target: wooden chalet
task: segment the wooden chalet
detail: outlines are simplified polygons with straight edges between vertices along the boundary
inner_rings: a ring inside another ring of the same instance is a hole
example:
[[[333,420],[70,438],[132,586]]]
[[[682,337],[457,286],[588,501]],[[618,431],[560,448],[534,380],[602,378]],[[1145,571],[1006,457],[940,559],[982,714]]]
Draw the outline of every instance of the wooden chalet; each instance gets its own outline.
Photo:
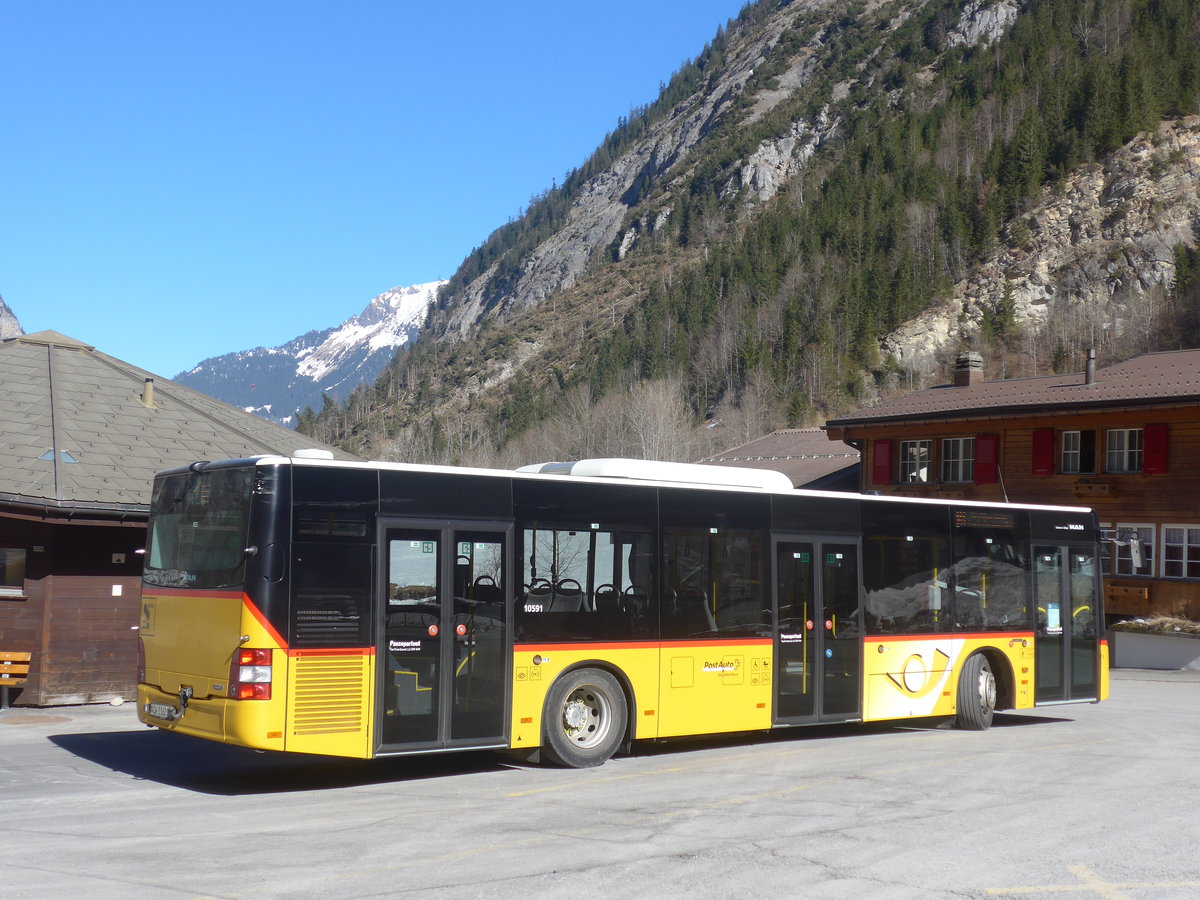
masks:
[[[199,460],[291,453],[299,446],[322,446],[303,436],[170,381],[162,380],[65,335],[47,331],[0,342],[0,588],[0,652],[31,653],[28,681],[11,691],[15,704],[40,706],[113,700],[134,697],[142,561],[152,477],[157,471]]]
[[[1142,559],[1126,540],[1104,544],[1106,612],[1110,618],[1172,614],[1200,621],[1200,350],[1148,354],[1097,370],[1091,358],[1084,373],[984,382],[980,355],[971,352],[958,358],[954,383],[923,390],[827,422],[827,433],[862,451],[861,490],[917,496],[1091,506],[1114,538],[1139,537]]]

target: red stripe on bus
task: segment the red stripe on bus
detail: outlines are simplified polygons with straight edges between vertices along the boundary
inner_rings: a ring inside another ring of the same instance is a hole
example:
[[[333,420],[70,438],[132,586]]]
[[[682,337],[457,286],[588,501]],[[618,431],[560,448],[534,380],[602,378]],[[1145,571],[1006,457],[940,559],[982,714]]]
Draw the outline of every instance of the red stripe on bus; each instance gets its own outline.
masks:
[[[248,595],[242,593],[243,606],[251,613],[259,624],[267,631],[269,636],[275,641],[280,649],[288,650],[288,646],[286,641],[266,618],[251,600]]]
[[[306,649],[287,649],[287,656],[292,657],[333,656],[354,656],[358,655],[369,656],[375,655],[375,647],[361,647],[359,648],[336,648]]]
[[[749,647],[770,646],[774,643],[772,639],[748,639],[738,640],[720,638],[706,641],[688,640],[666,641],[658,642],[646,641],[614,643],[588,642],[548,644],[514,644],[514,652],[564,652],[581,649],[596,650],[643,650],[728,647]]]
[[[866,644],[923,641],[956,640],[962,639],[973,640],[991,640],[1034,639],[1034,632],[999,632],[969,633],[916,634],[876,635],[863,638]]]
[[[580,642],[576,643],[544,644],[514,644],[514,652],[555,652],[585,649],[592,651],[621,649],[630,650],[639,649],[643,650],[658,649],[658,643],[654,642],[595,643],[589,642]]]

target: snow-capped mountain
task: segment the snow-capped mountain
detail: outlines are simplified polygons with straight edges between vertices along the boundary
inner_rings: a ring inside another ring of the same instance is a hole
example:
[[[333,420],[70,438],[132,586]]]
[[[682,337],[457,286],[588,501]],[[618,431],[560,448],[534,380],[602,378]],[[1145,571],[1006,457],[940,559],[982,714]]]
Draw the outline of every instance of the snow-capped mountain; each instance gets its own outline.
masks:
[[[318,411],[323,407],[323,393],[342,400],[356,385],[373,381],[395,355],[396,350],[414,338],[438,289],[444,282],[438,281],[390,290],[374,298],[363,311],[340,325],[320,331],[312,331],[276,348],[257,348],[206,359],[191,370],[176,376],[174,380],[280,424],[293,425],[296,412],[309,407]]]

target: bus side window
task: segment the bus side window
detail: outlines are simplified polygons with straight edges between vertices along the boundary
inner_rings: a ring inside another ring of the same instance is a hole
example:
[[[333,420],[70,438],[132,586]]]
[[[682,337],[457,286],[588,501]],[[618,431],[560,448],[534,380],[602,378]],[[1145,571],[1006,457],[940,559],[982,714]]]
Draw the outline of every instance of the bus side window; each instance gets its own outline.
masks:
[[[676,527],[663,531],[664,575],[662,625],[664,637],[714,636],[718,634],[770,634],[771,614],[763,581],[763,538],[761,532],[752,529]]]
[[[992,630],[1033,629],[1033,618],[1029,593],[1030,561],[1028,557],[1029,529],[1027,515],[1015,510],[991,521],[978,514],[974,520],[955,524],[953,538],[954,563],[952,568],[953,598],[952,612],[955,625],[959,630]]]
[[[522,591],[517,606],[517,633],[520,640],[583,641],[601,639],[627,639],[645,635],[648,627],[647,604],[648,591],[636,582],[646,574],[637,570],[649,553],[650,533],[623,533],[597,528],[539,526],[521,529]]]
[[[951,576],[950,521],[944,508],[918,508],[879,501],[867,503],[863,511],[863,574],[866,599],[864,622],[867,634],[895,634],[941,632],[950,630]]]

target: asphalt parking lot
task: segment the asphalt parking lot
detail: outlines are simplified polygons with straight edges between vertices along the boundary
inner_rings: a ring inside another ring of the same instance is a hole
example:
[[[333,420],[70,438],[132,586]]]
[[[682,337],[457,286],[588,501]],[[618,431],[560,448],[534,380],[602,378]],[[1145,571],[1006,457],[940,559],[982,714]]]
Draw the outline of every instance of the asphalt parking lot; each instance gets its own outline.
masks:
[[[0,710],[0,894],[6,899],[59,897],[338,897],[685,897],[952,898],[997,897],[1194,898],[1200,892],[1200,674],[1116,670],[1111,702],[999,716],[989,732],[963,732],[925,722],[921,727],[840,726],[645,747],[591,771],[539,768],[480,753],[364,762],[259,754],[149,730],[137,723],[132,705]]]

